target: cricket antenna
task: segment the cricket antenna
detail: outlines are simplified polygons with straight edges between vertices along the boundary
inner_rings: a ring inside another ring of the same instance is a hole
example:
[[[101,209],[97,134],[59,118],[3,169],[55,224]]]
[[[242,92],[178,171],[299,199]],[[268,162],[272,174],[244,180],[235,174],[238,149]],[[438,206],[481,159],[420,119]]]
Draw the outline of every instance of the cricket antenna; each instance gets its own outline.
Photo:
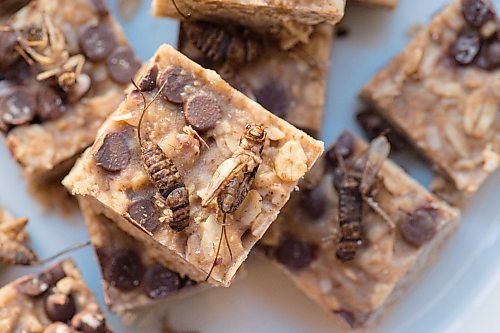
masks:
[[[148,103],[147,104],[145,96],[144,94],[133,79],[131,79],[132,84],[141,95],[144,104],[144,108],[138,123],[138,136],[139,144],[142,146],[141,128],[143,119],[146,112],[152,104],[157,99],[167,82],[167,80],[162,84],[158,90],[158,91],[154,96],[152,100]]]
[[[226,213],[223,213],[223,222],[221,226],[221,232],[218,246],[214,260],[210,270],[205,280],[205,283],[209,279],[216,265],[219,255],[223,236],[225,239],[225,241],[229,251],[231,260],[233,260],[233,256],[232,252],[227,235],[226,230]]]
[[[81,249],[90,245],[91,244],[90,240],[85,242],[81,243],[70,246],[51,256],[47,258],[40,260],[36,260],[31,263],[31,265],[42,265],[68,253]]]

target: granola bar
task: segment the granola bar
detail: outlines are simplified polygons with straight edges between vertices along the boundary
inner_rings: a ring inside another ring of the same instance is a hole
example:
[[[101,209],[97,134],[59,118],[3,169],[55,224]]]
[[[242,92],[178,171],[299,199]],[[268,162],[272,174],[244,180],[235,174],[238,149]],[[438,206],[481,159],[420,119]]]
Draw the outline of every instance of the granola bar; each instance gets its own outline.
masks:
[[[482,0],[454,0],[435,17],[427,28],[416,36],[402,53],[376,75],[362,90],[361,97],[372,106],[395,127],[403,132],[419,151],[432,162],[435,168],[455,186],[456,190],[466,195],[474,193],[485,179],[499,167],[500,158],[500,80],[498,80],[500,64],[500,32],[498,28],[498,20],[490,3]]]
[[[6,134],[6,144],[30,181],[35,181],[59,175],[71,167],[74,158],[93,142],[98,128],[109,114],[115,110],[123,99],[123,92],[140,65],[124,34],[103,3],[97,0],[79,0],[71,1],[35,0],[11,17],[7,25],[0,28],[0,130]]]
[[[28,222],[28,218],[16,218],[7,211],[0,207],[0,265],[28,265],[37,260],[37,256],[35,254],[26,244],[28,236],[25,228]]]
[[[243,23],[248,27],[263,34],[271,35],[278,39],[282,48],[288,49],[299,43],[307,43],[313,30],[313,26],[322,23],[333,25],[339,21],[344,15],[345,0],[332,0],[328,1],[320,0],[305,1],[301,0],[290,0],[277,2],[272,0],[267,0],[262,2],[252,1],[227,0],[223,1],[195,0],[154,0],[152,6],[154,15],[181,19],[211,21],[211,22],[239,24]]]
[[[91,204],[82,198],[79,202],[101,270],[104,295],[106,303],[111,310],[122,315],[131,310],[157,304],[158,302],[180,297],[184,297],[208,288],[208,284],[200,284],[158,263],[155,257],[151,254],[143,243],[137,241],[119,228],[111,221],[103,215],[95,213]]]
[[[79,271],[71,260],[65,260],[36,275],[22,277],[8,284],[0,289],[0,320],[2,331],[7,333],[22,332],[34,332],[53,333],[66,332],[70,333],[83,332],[99,332],[106,333],[111,331],[107,325],[105,318],[92,293],[86,286]]]
[[[361,195],[363,179],[359,184],[359,177],[368,177],[377,160],[372,153],[373,142],[368,151],[366,144],[348,132],[344,132],[308,175],[307,186],[303,186],[300,192],[295,193],[259,243],[269,259],[276,263],[304,293],[334,317],[339,327],[349,330],[370,330],[381,318],[390,306],[400,298],[402,293],[433,260],[446,240],[458,226],[458,211],[437,199],[412,179],[401,169],[388,159],[384,160],[369,191]]]
[[[144,95],[134,88],[128,95],[126,100],[101,128],[95,143],[83,156],[63,182],[72,193],[92,201],[96,211],[105,215],[121,228],[147,245],[162,264],[198,282],[207,279],[211,284],[228,286],[252,247],[275,219],[299,180],[307,171],[322,152],[323,144],[270,113],[223,81],[214,71],[204,69],[167,45],[163,45],[138,75],[138,85]],[[219,257],[215,258],[220,238],[226,238],[232,250],[225,246],[221,248]],[[143,95],[148,102],[149,107],[143,118],[144,104]],[[227,238],[221,235],[224,225]],[[139,134],[137,128],[142,119]],[[209,275],[214,262],[214,271]]]

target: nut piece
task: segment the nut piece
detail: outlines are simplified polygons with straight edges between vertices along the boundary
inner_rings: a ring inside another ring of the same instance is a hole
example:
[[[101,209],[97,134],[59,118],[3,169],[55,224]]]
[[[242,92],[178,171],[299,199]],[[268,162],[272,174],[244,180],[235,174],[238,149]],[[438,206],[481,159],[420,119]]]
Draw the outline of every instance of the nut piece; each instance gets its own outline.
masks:
[[[275,171],[279,178],[285,181],[289,181],[291,182],[299,180],[306,173],[307,169],[307,158],[302,147],[298,141],[291,141],[286,143],[280,148],[277,156],[274,163]]]
[[[466,133],[477,137],[481,137],[485,135],[491,126],[495,118],[498,107],[496,99],[490,94],[485,93],[484,90],[477,89],[467,99],[465,107],[464,124],[464,128]]]

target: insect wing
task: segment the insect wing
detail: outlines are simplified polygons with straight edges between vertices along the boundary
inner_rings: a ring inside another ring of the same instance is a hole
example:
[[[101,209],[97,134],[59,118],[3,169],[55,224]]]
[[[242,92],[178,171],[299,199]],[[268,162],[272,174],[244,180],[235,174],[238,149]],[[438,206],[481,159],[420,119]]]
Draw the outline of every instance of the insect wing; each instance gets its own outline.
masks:
[[[237,200],[234,204],[234,210],[236,210],[246,197],[255,179],[258,168],[258,164],[251,172],[244,174],[243,178],[238,189],[236,196]]]
[[[202,199],[202,206],[205,207],[211,203],[216,197],[218,195],[224,184],[244,167],[244,164],[239,163],[235,158],[229,158],[219,165],[212,178]]]
[[[388,157],[390,150],[390,146],[387,140],[384,136],[379,136],[372,141],[368,149],[365,167],[364,168],[360,186],[361,193],[367,193],[370,188],[374,182],[376,177],[382,166],[384,161]]]

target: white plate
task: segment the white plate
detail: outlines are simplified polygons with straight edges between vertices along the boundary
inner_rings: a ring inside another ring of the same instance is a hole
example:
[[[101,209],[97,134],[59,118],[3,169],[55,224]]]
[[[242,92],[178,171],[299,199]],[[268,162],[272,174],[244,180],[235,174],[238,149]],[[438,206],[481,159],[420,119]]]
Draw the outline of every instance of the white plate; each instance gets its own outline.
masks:
[[[500,190],[500,176],[497,172],[479,191],[465,211],[461,228],[445,249],[437,263],[387,316],[377,332],[447,332],[500,331],[500,319],[497,313],[500,290]],[[238,281],[230,288],[215,289],[152,311],[147,311],[136,326],[124,326],[118,317],[108,313],[109,322],[116,332],[158,332],[159,321],[154,317],[154,312],[168,315],[175,327],[185,330],[198,330],[204,333],[237,332],[332,332],[332,320],[304,295],[294,287],[290,280],[262,259],[250,258],[248,267],[249,273],[245,280]],[[367,82],[378,69],[400,51],[409,40],[407,32],[412,24],[428,22],[432,14],[445,4],[445,0],[403,0],[395,12],[384,10],[349,6],[343,26],[349,29],[348,37],[336,41],[332,59],[323,138],[328,145],[344,127],[359,132],[353,117],[354,113],[359,107],[356,96],[362,85]],[[30,217],[29,231],[34,249],[44,258],[63,247],[88,239],[87,234],[80,216],[64,218],[55,213],[45,212],[25,191],[26,185],[4,146],[0,144],[0,204],[17,214]],[[128,22],[124,22],[117,10],[118,0],[111,0],[110,4],[113,11],[121,21],[132,44],[143,60],[149,58],[161,42],[176,44],[177,22],[150,18],[149,1],[144,1],[138,13]],[[92,250],[88,248],[73,255],[90,287],[104,306],[99,273]],[[398,159],[418,180],[427,185],[430,175],[428,167],[411,155]],[[34,269],[1,269],[0,283],[3,284]]]

